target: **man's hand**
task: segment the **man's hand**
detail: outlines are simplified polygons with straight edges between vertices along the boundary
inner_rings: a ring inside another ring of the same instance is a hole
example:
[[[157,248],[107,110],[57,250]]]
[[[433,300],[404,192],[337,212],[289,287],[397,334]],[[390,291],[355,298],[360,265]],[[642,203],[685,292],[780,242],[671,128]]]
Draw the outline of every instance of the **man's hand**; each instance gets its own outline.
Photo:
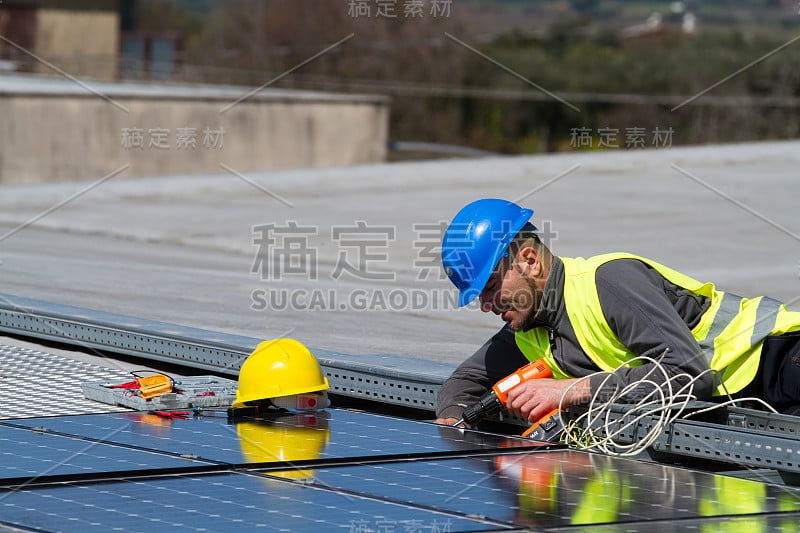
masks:
[[[435,420],[435,423],[445,425],[452,426],[459,422],[459,419],[451,417],[447,418],[440,418]],[[469,424],[462,422],[459,427],[470,429],[474,427]]]
[[[569,407],[588,402],[591,392],[588,380],[570,379],[537,379],[521,383],[507,392],[508,401],[506,407],[509,413],[533,423],[554,409],[558,409],[562,397],[567,389],[576,382],[582,382],[571,388],[564,400],[562,407]]]

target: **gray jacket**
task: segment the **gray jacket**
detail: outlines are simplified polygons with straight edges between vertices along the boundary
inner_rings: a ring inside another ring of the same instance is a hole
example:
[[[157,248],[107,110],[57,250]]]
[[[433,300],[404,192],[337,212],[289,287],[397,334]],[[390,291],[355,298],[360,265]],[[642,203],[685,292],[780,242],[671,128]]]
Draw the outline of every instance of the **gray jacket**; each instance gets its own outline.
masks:
[[[696,376],[708,367],[690,330],[697,324],[711,302],[671,283],[643,262],[633,259],[616,259],[602,265],[596,272],[596,283],[600,302],[606,321],[622,343],[633,353],[658,359],[670,377],[684,372]],[[516,343],[514,332],[505,326],[459,366],[442,386],[437,400],[437,418],[460,418],[464,408],[476,400],[500,379],[528,363]],[[562,260],[554,258],[540,306],[535,317],[536,326],[549,329],[551,349],[555,360],[566,373],[578,377],[586,376],[600,370],[581,349],[566,312],[563,295],[565,271]],[[619,370],[617,374],[623,386],[640,380],[650,369],[647,365]],[[707,372],[696,384],[693,392],[701,401],[711,397],[713,380]],[[597,376],[590,379],[593,394],[597,391],[605,377]],[[601,400],[612,392],[612,385],[608,384],[599,392]],[[650,379],[661,376],[655,372]]]

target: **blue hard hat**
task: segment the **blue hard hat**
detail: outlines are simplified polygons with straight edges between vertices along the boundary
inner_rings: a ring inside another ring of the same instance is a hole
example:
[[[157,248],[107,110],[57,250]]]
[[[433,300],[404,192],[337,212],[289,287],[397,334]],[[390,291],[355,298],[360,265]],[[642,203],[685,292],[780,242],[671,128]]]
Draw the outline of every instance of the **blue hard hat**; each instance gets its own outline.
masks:
[[[459,291],[459,306],[467,305],[479,295],[502,257],[507,254],[507,249],[512,240],[533,214],[533,210],[523,208],[510,201],[499,199],[481,199],[468,204],[457,213],[445,232],[442,244],[442,263],[446,274]]]

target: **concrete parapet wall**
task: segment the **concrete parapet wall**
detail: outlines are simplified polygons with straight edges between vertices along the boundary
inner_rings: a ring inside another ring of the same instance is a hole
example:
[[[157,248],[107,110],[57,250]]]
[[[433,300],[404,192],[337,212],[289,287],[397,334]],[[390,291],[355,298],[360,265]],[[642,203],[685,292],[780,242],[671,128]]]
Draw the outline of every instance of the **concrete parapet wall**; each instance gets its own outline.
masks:
[[[268,95],[260,94],[234,103],[246,93],[242,91],[169,90],[162,92],[111,91],[104,87],[95,94],[75,84],[68,94],[50,90],[5,90],[0,85],[0,183],[23,183],[79,179],[98,179],[125,167],[124,176],[149,176],[220,172],[225,168],[238,172],[305,167],[322,167],[381,162],[385,160],[388,128],[388,102],[380,98],[281,91]]]

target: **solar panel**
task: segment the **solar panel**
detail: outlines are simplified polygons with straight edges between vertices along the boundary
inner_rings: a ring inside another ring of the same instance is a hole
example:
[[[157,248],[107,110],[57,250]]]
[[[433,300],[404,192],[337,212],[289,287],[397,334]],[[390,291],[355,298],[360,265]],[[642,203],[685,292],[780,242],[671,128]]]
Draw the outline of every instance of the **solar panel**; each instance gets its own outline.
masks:
[[[306,481],[335,489],[439,509],[448,512],[488,517],[498,521],[531,527],[552,527],[583,524],[619,523],[640,521],[688,519],[796,511],[800,511],[800,492],[785,487],[651,463],[578,451],[554,450],[514,455],[505,455],[324,468],[307,471]],[[270,476],[290,474],[270,472]]]
[[[167,531],[171,533],[225,531],[309,532],[332,531],[366,532],[389,531],[446,532],[509,529],[489,521],[433,511],[417,507],[346,494],[259,476],[232,473],[213,475],[51,487],[12,492],[0,495],[0,522],[9,525],[52,531],[87,533],[117,531]]]
[[[291,462],[369,458],[390,458],[429,454],[476,453],[511,446],[542,447],[541,443],[437,425],[423,422],[389,417],[343,409],[330,409],[310,414],[286,414],[229,423],[226,416],[168,420],[152,414],[137,412],[20,420],[13,423],[25,427],[41,426],[50,431],[108,441],[125,445],[233,464],[285,461]]]
[[[184,467],[193,463],[185,459],[99,443],[85,441],[29,430],[0,426],[0,478],[31,478],[43,476],[72,475],[94,473]],[[114,438],[110,433],[106,437]]]
[[[800,512],[800,491],[786,487],[657,464],[554,447],[550,449],[529,441],[343,409],[333,409],[311,414],[285,414],[233,422],[224,417],[169,419],[142,412],[47,418],[0,423],[0,473],[14,489],[0,492],[0,526],[79,532],[125,530],[214,531],[247,530],[282,531],[405,531],[436,532],[500,530],[519,527],[557,529],[600,524],[610,525],[608,531],[637,531],[677,521],[701,528],[712,518],[717,525],[780,525]],[[198,473],[198,468],[229,469],[226,473]],[[182,459],[180,455],[205,458],[198,463]],[[71,475],[68,479],[47,479],[52,474]],[[34,486],[16,482],[27,475]],[[98,482],[97,473],[109,473]]]

